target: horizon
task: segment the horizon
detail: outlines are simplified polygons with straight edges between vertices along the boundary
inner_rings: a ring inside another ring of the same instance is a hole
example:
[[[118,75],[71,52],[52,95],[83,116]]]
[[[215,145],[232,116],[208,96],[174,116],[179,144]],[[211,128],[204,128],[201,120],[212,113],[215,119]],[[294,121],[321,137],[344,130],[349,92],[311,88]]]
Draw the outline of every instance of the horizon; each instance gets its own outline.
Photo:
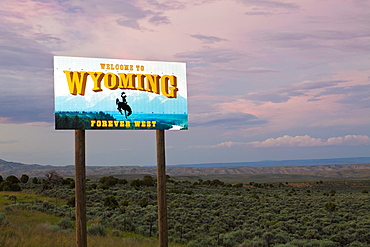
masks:
[[[319,161],[342,160],[351,160],[362,159],[369,160],[364,163],[345,163],[341,162],[340,164],[330,164],[332,163],[324,164],[318,164],[321,165],[344,165],[349,164],[347,165],[358,164],[365,164],[370,163],[370,157],[344,157],[340,158],[335,158],[313,159],[305,159],[283,160],[268,160],[236,162],[228,162],[214,163],[215,162],[208,163],[191,163],[187,164],[165,165],[169,168],[184,167],[215,167],[213,168],[222,167],[218,165],[227,164],[227,165],[238,164],[242,164],[238,166],[255,167],[262,167],[285,166],[317,166],[317,164],[309,165],[299,164],[295,165],[262,165],[258,166],[248,165],[241,165],[244,164],[254,164],[270,162],[270,163],[289,162],[300,162]],[[25,165],[49,166],[56,167],[61,167],[74,166],[74,164],[60,165],[55,165],[49,164],[45,165],[33,163],[26,163],[14,161],[5,160],[0,158],[0,160],[10,163],[17,163]],[[86,167],[144,167],[142,168],[149,167],[156,167],[156,165],[121,165],[117,166],[107,165],[87,165],[86,163]],[[230,167],[236,167],[235,165]]]

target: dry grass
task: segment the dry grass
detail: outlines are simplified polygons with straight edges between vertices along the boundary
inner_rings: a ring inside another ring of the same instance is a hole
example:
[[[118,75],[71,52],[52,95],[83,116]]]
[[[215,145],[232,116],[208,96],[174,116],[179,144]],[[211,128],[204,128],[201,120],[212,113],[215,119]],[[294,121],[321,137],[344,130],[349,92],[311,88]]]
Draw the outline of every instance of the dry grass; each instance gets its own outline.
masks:
[[[31,201],[37,199],[45,201],[51,201],[55,202],[55,199],[38,196],[21,192],[0,192],[0,213],[5,213],[6,220],[0,221],[0,247],[67,247],[76,246],[76,236],[74,230],[61,230],[55,227],[60,218],[55,216],[36,211],[31,211],[20,209],[16,207],[12,207],[13,202],[8,197],[12,195],[16,196],[18,201]],[[109,247],[116,246],[139,247],[153,247],[158,246],[158,241],[153,238],[147,238],[134,234],[121,232],[120,237],[113,236],[109,233],[106,237],[100,236],[94,236],[88,235],[87,239],[89,247]],[[179,247],[182,245],[176,244],[170,244],[170,246]]]
[[[41,225],[35,228],[27,228],[15,226],[11,223],[0,227],[0,246],[13,247],[21,246],[24,247],[70,247],[76,245],[75,238],[75,233],[56,232],[47,229],[46,225]],[[120,238],[96,236],[88,236],[88,246],[95,247],[127,246],[134,247],[145,247],[158,246],[157,241],[141,238]]]

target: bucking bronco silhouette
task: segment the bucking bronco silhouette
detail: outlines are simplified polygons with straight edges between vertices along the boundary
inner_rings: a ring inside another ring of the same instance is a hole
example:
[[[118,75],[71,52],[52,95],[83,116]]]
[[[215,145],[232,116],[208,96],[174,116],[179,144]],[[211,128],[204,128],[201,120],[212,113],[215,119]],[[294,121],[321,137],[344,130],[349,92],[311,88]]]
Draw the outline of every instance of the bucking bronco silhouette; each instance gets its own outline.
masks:
[[[122,110],[124,111],[126,119],[128,119],[126,118],[132,114],[132,112],[131,107],[127,104],[126,97],[127,97],[124,92],[121,93],[122,101],[120,101],[117,97],[116,101],[117,109],[123,116]]]

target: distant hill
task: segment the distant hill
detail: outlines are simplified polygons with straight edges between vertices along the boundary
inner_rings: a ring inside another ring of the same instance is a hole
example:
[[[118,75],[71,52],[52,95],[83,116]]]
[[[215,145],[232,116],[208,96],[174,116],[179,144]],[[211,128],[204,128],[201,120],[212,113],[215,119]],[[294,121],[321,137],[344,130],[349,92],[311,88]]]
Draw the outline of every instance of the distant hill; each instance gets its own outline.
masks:
[[[229,163],[215,164],[212,168],[208,163],[206,167],[185,167],[185,165],[177,166],[168,166],[166,170],[168,175],[175,176],[185,175],[190,176],[213,175],[240,175],[245,174],[257,176],[261,175],[274,174],[281,176],[290,175],[301,175],[318,178],[344,178],[349,179],[362,178],[370,178],[370,158],[349,158],[355,163],[337,164],[342,160],[343,163],[346,159],[326,159],[327,164],[322,164],[323,160],[302,160],[294,161],[290,160],[284,161],[264,161],[259,163],[264,164],[270,162],[271,166],[259,166],[259,167],[236,165],[242,163]],[[58,166],[30,164],[11,162],[0,159],[0,173],[4,178],[10,175],[14,175],[20,177],[23,173],[31,177],[43,177],[45,173],[50,170],[55,170],[61,175],[67,177],[74,177],[74,166]],[[105,176],[112,175],[141,174],[156,175],[156,166],[149,167],[131,166],[86,166],[86,172],[87,176]],[[245,164],[255,163],[256,166],[258,162],[246,162]],[[337,161],[333,164],[329,161]],[[306,166],[302,164],[306,162]],[[279,167],[277,164],[281,164]]]
[[[169,167],[239,167],[243,166],[256,167],[261,167],[284,166],[309,166],[316,165],[314,166],[323,165],[333,165],[356,164],[366,164],[370,163],[370,157],[353,157],[349,158],[342,158],[320,159],[315,159],[293,160],[271,160],[252,162],[243,162],[221,163],[212,163],[190,164],[183,164],[171,166]]]

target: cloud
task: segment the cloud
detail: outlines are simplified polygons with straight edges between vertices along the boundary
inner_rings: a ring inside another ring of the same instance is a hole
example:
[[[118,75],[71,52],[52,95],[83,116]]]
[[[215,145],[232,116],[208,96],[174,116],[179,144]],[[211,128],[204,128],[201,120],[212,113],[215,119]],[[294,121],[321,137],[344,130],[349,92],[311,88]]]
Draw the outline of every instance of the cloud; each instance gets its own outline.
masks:
[[[0,144],[9,144],[18,143],[18,141],[14,140],[2,140],[4,141],[0,140]]]
[[[230,148],[236,146],[244,146],[248,144],[246,143],[240,142],[226,141],[228,142],[224,142],[214,145],[193,145],[186,148],[189,149],[209,149],[226,148]]]
[[[242,70],[243,72],[252,73],[260,73],[281,72],[280,70],[264,67],[249,67],[251,68],[247,68]]]
[[[115,12],[121,16],[121,17],[116,20],[116,23],[119,25],[135,29],[142,30],[143,28],[137,23],[141,20],[157,14],[150,10],[146,10],[142,7],[136,6],[132,1],[126,0],[123,3],[120,1],[115,4],[110,3],[109,5],[113,6],[114,9],[118,6],[122,6],[122,7],[115,10],[110,9],[109,11],[110,13]],[[153,21],[152,19],[152,23],[156,21],[156,20],[159,21],[155,17]],[[120,10],[119,12],[116,10]]]
[[[200,40],[204,43],[206,44],[210,44],[223,41],[227,41],[227,39],[223,39],[215,36],[209,36],[197,34],[195,35],[189,35],[192,37],[196,39]]]
[[[190,114],[190,122],[192,127],[204,126],[208,127],[215,126],[222,126],[228,128],[233,128],[237,127],[241,128],[244,126],[259,125],[267,123],[267,120],[259,119],[255,116],[250,114],[237,112],[214,112],[210,113]]]
[[[326,139],[317,138],[313,138],[307,135],[303,136],[297,136],[293,137],[288,135],[284,135],[283,137],[274,138],[270,138],[264,141],[258,141],[248,143],[255,147],[264,147],[262,148],[271,147],[309,147],[332,146],[353,146],[370,145],[370,138],[365,135],[347,135],[343,137],[333,137]]]
[[[289,95],[286,93],[266,93],[260,92],[258,93],[252,93],[248,95],[247,95],[246,99],[250,100],[266,102],[279,103],[285,102],[289,100],[291,97],[291,95]]]
[[[279,1],[261,0],[242,0],[241,2],[248,6],[251,10],[245,12],[244,14],[250,16],[270,16],[280,14],[286,14],[288,10],[290,12],[291,12],[300,8],[298,4],[292,3],[288,3]]]
[[[157,13],[149,19],[149,23],[150,22],[156,25],[168,24],[172,23],[171,22],[168,17],[164,16],[160,13]]]
[[[340,87],[329,88],[322,92],[316,95],[315,97],[318,97],[328,95],[344,95],[344,97],[336,102],[339,102],[337,103],[350,104],[355,105],[362,108],[369,108],[370,106],[370,94],[369,96],[370,88],[370,84],[366,84],[368,85],[356,85],[352,86]]]
[[[257,16],[268,16],[272,14],[271,12],[255,11],[249,11],[244,13],[246,14],[244,15]]]
[[[184,2],[172,0],[168,1],[166,1],[159,3],[159,1],[153,0],[149,1],[148,0],[148,5],[149,4],[153,7],[157,9],[164,10],[173,10],[184,9],[186,6],[187,1]]]
[[[264,0],[241,0],[241,2],[245,4],[250,6],[254,6],[266,8],[275,8],[292,9],[298,9],[299,7],[297,4],[293,3],[288,3],[280,1]]]
[[[0,46],[0,64],[2,65],[0,69],[0,83],[5,89],[0,98],[0,122],[24,123],[31,122],[38,122],[42,121],[49,122],[53,122],[53,95],[52,62],[53,54],[47,51],[47,48],[41,45],[31,38],[17,34],[11,30],[7,32],[3,32],[2,43]]]
[[[305,96],[309,95],[311,91],[316,90],[330,90],[328,89],[341,83],[348,82],[344,80],[324,80],[322,81],[314,81],[304,82],[293,84],[291,84],[274,89],[260,92],[251,93],[246,96],[245,99],[263,102],[281,103],[286,102],[293,97],[300,96]],[[320,100],[316,98],[309,101]],[[321,96],[320,94],[316,94],[315,97]]]
[[[348,135],[341,137],[333,137],[326,139],[318,138],[314,138],[307,135],[301,136],[293,136],[286,135],[276,138],[270,138],[263,141],[245,142],[238,142],[230,141],[224,142],[214,145],[201,145],[191,146],[188,148],[202,149],[227,148],[231,148],[237,146],[249,147],[256,148],[295,148],[314,147],[337,146],[366,146],[370,145],[370,137],[365,135]]]
[[[34,36],[36,41],[39,41],[43,43],[50,44],[57,44],[59,45],[66,42],[62,40],[63,39],[54,36],[50,34],[40,33],[35,33]]]
[[[235,61],[246,57],[246,54],[244,52],[230,49],[217,49],[207,48],[207,49],[199,51],[185,52],[175,54],[175,57],[178,58],[182,59],[186,59],[188,63],[200,63],[204,64],[221,63],[227,63]]]
[[[366,30],[355,30],[357,31],[347,30],[342,31],[334,30],[322,30],[310,30],[306,32],[301,31],[277,32],[271,32],[261,31],[255,34],[256,40],[273,42],[278,47],[297,49],[321,49],[323,48],[331,50],[339,50],[349,52],[369,51],[368,40],[370,37],[370,31]]]
[[[9,123],[7,122],[16,123],[23,123],[42,122],[46,122],[51,123],[54,121],[53,106],[52,90],[50,90],[49,94],[44,94],[37,92],[34,90],[28,90],[24,89],[24,92],[20,93],[16,95],[7,95],[0,98],[0,106],[1,104],[0,113],[0,122]]]

